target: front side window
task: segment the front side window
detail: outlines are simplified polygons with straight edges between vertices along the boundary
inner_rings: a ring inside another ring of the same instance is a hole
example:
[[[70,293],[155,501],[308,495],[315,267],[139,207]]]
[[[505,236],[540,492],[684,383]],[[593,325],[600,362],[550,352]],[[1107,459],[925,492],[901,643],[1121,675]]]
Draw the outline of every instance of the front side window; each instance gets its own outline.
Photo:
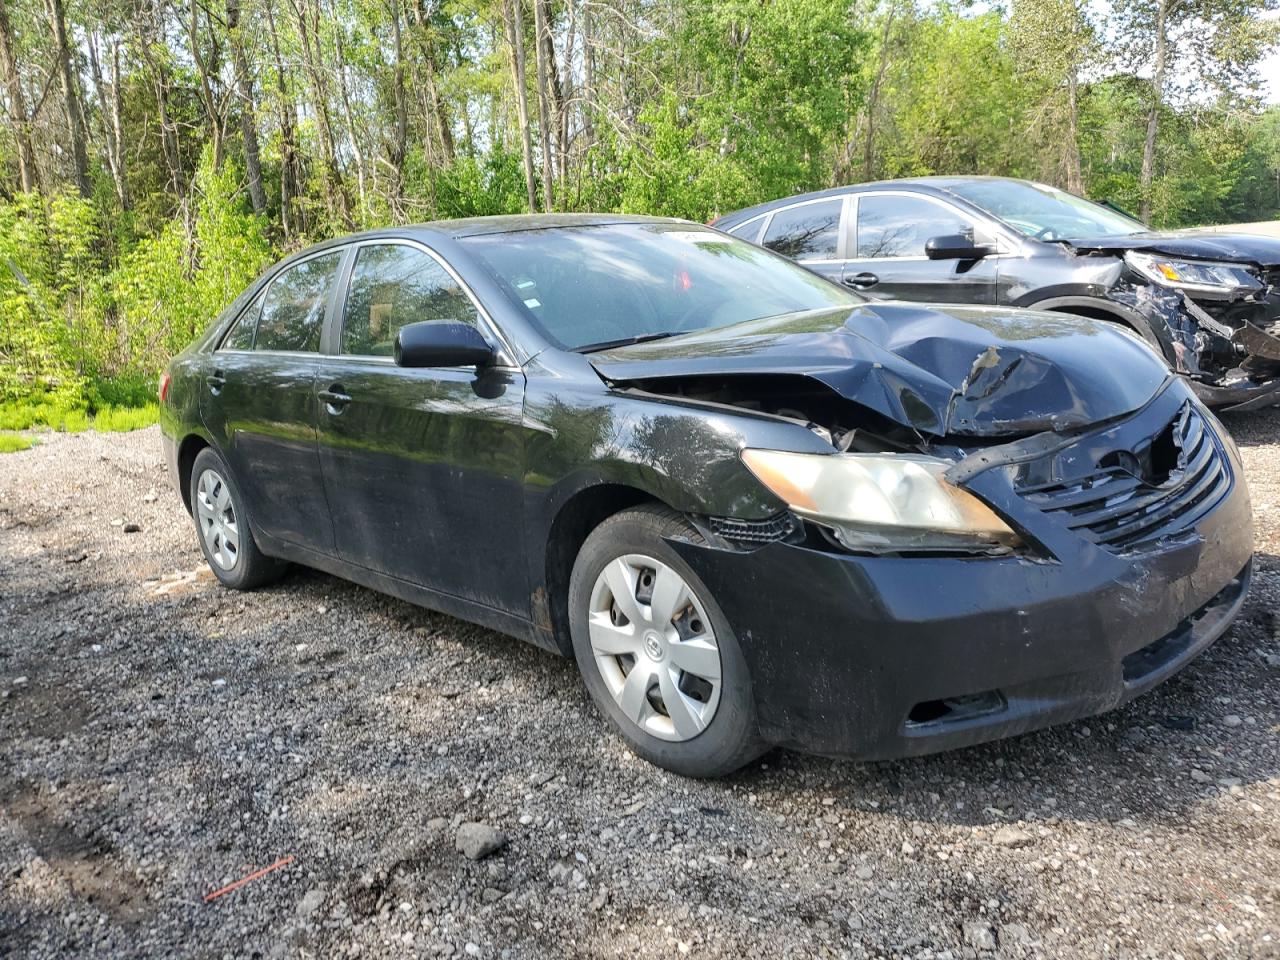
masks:
[[[896,196],[868,196],[860,198],[857,205],[857,259],[896,257],[925,258],[925,242],[936,237],[961,234],[973,235],[973,226],[969,221],[939,204],[923,198]]]
[[[403,244],[383,244],[359,248],[349,287],[344,315],[341,352],[348,355],[392,356],[397,332],[406,324],[431,320],[449,320],[477,325],[479,316],[472,301],[448,272],[432,257],[420,250]]]
[[[1144,224],[1116,211],[1052,187],[1020,181],[979,179],[954,183],[948,189],[1002,220],[1026,236],[1044,240],[1057,240],[1130,235],[1147,230]]]
[[[828,201],[809,203],[778,211],[774,214],[764,238],[764,246],[792,259],[801,260],[828,260],[837,258],[838,229],[843,201],[839,198]]]
[[[334,251],[308,260],[288,269],[272,281],[263,300],[254,349],[280,351],[315,352],[319,350],[320,336],[328,300],[342,256],[342,251]]]

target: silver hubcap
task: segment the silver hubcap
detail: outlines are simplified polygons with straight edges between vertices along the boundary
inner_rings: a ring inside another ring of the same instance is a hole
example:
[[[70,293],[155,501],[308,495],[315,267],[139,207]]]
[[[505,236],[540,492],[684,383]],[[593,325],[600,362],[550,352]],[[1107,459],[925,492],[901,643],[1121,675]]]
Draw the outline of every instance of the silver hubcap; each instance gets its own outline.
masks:
[[[218,567],[227,571],[233,569],[238,561],[241,536],[234,505],[231,499],[229,488],[223,478],[214,470],[204,470],[200,476],[197,484],[196,507],[201,533],[209,556]]]
[[[674,569],[651,557],[632,554],[611,561],[598,576],[590,598],[589,636],[595,662],[610,692],[622,712],[648,734],[667,741],[686,741],[700,734],[712,720],[718,705],[721,689],[721,662],[718,646],[704,607],[684,580]]]

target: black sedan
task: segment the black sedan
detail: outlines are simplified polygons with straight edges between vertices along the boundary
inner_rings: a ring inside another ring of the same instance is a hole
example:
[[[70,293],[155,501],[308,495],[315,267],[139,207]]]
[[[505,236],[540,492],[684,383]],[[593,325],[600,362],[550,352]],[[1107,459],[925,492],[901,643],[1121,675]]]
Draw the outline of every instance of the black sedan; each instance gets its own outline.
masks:
[[[723,216],[714,226],[794,258],[817,273],[879,299],[1010,305],[1094,317],[1126,326],[1148,341],[1208,404],[1224,408],[1280,404],[1280,238],[1209,232],[1155,232],[1125,213],[1042,184],[1004,178],[954,176],[870,183],[781,199]]]
[[[1211,413],[1144,342],[1111,324],[1024,310],[877,304],[743,241],[685,222],[623,216],[486,218],[370,233],[325,243],[273,266],[171,364],[161,383],[162,426],[170,470],[215,575],[242,590],[272,582],[288,562],[305,564],[574,656],[594,701],[641,756],[686,775],[723,775],[774,745],[863,758],[918,754],[987,740],[1110,709],[1169,677],[1226,630],[1248,590],[1252,549],[1251,511],[1237,450]]]

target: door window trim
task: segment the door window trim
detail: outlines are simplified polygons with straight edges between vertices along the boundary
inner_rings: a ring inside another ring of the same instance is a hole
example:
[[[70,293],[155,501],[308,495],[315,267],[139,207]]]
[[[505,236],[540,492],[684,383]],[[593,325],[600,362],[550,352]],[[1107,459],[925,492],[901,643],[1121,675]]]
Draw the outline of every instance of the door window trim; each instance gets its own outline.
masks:
[[[394,358],[363,354],[345,354],[341,352],[341,337],[350,290],[350,284],[360,249],[372,246],[391,245],[406,246],[423,253],[436,262],[455,282],[477,311],[479,329],[497,344],[498,354],[492,367],[504,369],[519,369],[513,359],[516,354],[479,298],[453,267],[442,256],[422,242],[414,239],[389,237],[385,238],[369,238],[349,245],[349,254],[340,271],[341,305],[335,307],[335,314],[322,340],[322,357],[395,366]],[[454,370],[455,366],[428,369]]]
[[[847,240],[850,229],[850,194],[819,197],[780,207],[759,216],[765,219],[755,244],[766,248],[764,241],[776,215],[806,206],[822,203],[840,202],[841,206],[837,227],[837,245],[834,257],[796,259],[794,262],[802,264],[837,263],[848,259]]]
[[[1019,248],[1016,241],[1011,240],[999,225],[985,221],[960,208],[943,198],[920,192],[905,190],[876,190],[850,194],[847,198],[850,202],[848,232],[843,238],[847,249],[852,255],[846,258],[846,262],[917,262],[930,260],[926,255],[882,257],[857,257],[857,231],[860,214],[860,201],[865,198],[900,197],[923,200],[941,207],[947,212],[966,222],[975,229],[981,228],[990,232],[996,241],[997,252],[984,259],[998,259],[1015,253]]]

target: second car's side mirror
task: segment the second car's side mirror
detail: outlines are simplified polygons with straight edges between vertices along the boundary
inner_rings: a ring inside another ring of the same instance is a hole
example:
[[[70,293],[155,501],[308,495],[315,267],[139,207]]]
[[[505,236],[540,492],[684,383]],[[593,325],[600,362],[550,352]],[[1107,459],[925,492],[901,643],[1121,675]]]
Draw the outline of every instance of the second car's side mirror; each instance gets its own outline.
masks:
[[[996,252],[989,246],[976,244],[971,236],[964,234],[937,236],[925,242],[925,253],[930,260],[974,260],[983,258]]]
[[[431,367],[484,366],[491,362],[496,354],[494,348],[473,325],[450,320],[428,320],[405,325],[398,331],[394,346],[395,364],[404,367]]]

